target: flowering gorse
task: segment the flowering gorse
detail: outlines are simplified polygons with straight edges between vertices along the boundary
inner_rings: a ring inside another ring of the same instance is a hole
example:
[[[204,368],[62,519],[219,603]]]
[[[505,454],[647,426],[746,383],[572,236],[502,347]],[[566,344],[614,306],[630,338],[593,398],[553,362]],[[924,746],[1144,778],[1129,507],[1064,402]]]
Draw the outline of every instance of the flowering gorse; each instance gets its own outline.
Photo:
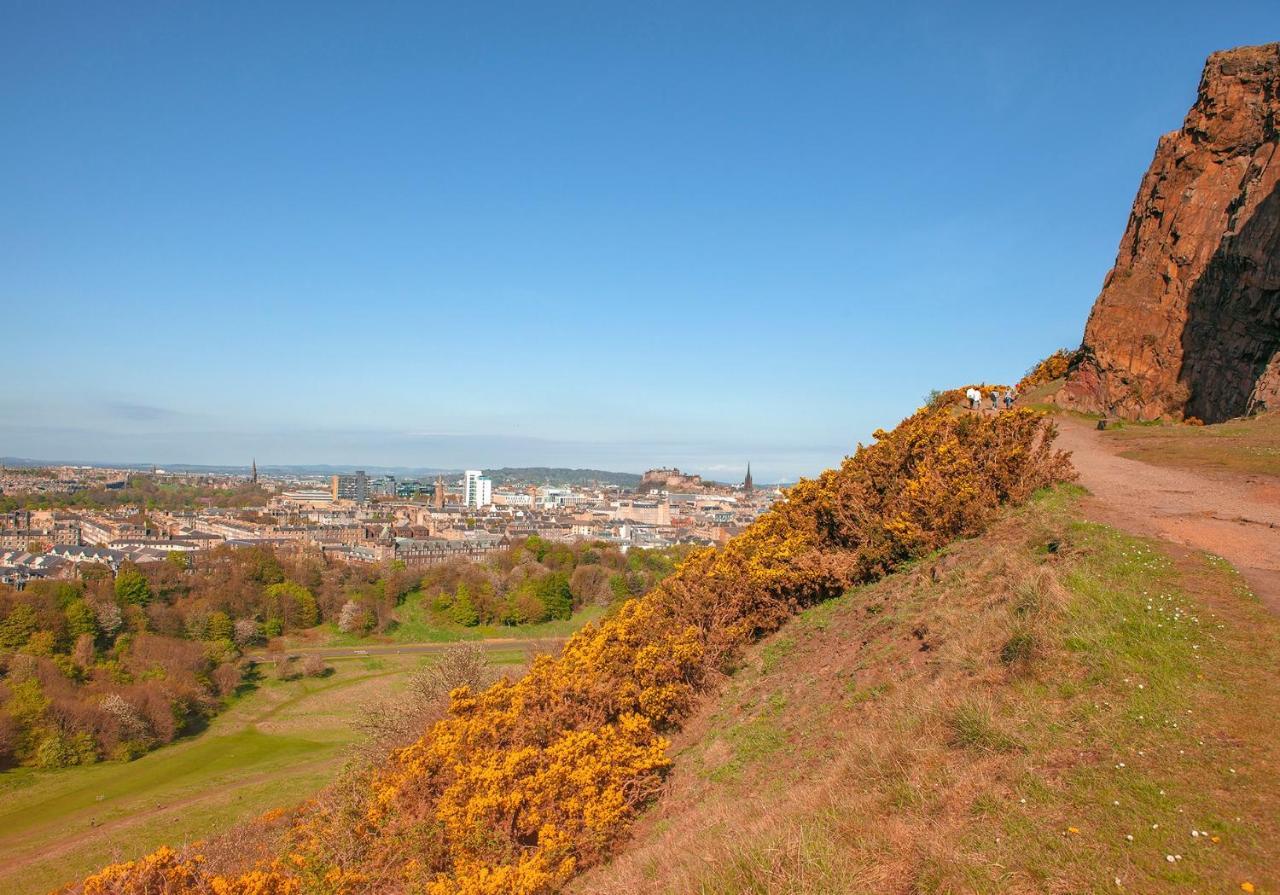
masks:
[[[454,690],[447,715],[371,773],[355,804],[318,800],[298,811],[281,844],[282,857],[262,861],[241,878],[211,877],[194,857],[184,861],[165,849],[138,862],[113,866],[83,883],[84,893],[346,893],[400,891],[478,895],[551,893],[584,868],[602,860],[644,804],[656,796],[669,763],[667,740],[744,645],[776,629],[801,608],[888,573],[901,563],[981,530],[1001,505],[1023,501],[1033,490],[1070,476],[1067,458],[1052,449],[1053,424],[1027,409],[987,415],[961,414],[945,404],[920,411],[814,480],[802,480],[748,529],[721,549],[695,551],[674,574],[643,597],[626,602],[611,619],[582,628],[556,657],[540,656],[519,681],[502,680],[482,691]]]

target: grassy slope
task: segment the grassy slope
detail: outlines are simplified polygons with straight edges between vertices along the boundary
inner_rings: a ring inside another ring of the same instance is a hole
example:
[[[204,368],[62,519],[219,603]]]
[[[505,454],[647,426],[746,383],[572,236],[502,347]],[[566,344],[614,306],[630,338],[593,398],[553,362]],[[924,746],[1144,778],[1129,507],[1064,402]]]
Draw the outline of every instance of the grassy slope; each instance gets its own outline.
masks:
[[[1274,746],[1280,739],[1280,627],[1222,562],[1202,555],[1172,557],[1151,544],[1078,519],[1065,490],[1015,513],[983,537],[809,612],[754,649],[715,702],[680,736],[670,790],[615,861],[579,880],[576,891],[737,893],[1238,891],[1246,880],[1263,892],[1280,888],[1280,776]]]
[[[1280,476],[1280,413],[1271,413],[1259,417],[1236,420],[1210,426],[1167,425],[1163,426],[1125,424],[1108,430],[1106,438],[1124,444],[1123,456],[1158,465]]]
[[[396,691],[407,673],[429,658],[389,657],[335,662],[335,673],[328,678],[265,682],[212,721],[207,731],[126,764],[116,762],[50,772],[24,768],[0,774],[0,893],[38,893],[86,873],[118,857],[134,857],[162,844],[190,841],[267,810],[296,803],[332,780],[355,733],[350,725],[362,704]],[[493,655],[493,661],[521,662],[522,653]]]
[[[1157,465],[1212,471],[1280,476],[1280,411],[1254,417],[1238,419],[1208,426],[1194,426],[1178,423],[1113,421],[1106,431],[1105,438],[1123,446],[1121,456]],[[1051,413],[1067,413],[1084,418],[1097,419],[1098,415],[1064,411],[1052,402],[1053,395],[1062,388],[1063,380],[1056,380],[1022,395],[1022,404]]]

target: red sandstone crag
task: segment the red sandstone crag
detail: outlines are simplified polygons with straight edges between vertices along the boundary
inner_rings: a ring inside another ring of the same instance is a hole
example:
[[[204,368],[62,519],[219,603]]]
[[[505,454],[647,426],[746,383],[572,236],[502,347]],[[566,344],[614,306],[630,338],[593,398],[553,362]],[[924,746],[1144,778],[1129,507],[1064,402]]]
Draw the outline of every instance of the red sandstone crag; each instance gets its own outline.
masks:
[[[1180,130],[1161,137],[1152,163],[1141,184],[1116,260],[1090,315],[1079,360],[1058,400],[1066,406],[1139,419],[1192,416],[1211,422],[1265,409],[1280,409],[1280,43],[1218,52],[1208,58],[1195,103]]]

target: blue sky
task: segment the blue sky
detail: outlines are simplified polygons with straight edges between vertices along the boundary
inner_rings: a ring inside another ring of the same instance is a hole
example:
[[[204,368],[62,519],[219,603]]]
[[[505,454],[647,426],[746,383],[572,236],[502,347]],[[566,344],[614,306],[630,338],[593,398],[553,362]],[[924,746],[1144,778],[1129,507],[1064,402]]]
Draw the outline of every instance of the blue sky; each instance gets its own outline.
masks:
[[[667,463],[729,479],[751,459],[758,480],[813,474],[915,408],[928,389],[976,380],[1011,380],[1052,348],[1077,342],[1159,135],[1180,125],[1209,51],[1280,38],[1275,2],[1054,4],[666,3],[0,3],[0,291],[7,376],[0,402],[0,455],[107,461],[438,466],[565,465],[634,470]]]

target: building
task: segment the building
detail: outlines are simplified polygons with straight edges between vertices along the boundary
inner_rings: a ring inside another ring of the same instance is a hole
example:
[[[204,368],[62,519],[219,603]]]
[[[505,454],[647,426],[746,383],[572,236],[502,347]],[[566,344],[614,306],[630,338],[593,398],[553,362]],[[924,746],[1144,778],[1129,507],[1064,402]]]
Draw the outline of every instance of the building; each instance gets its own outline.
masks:
[[[331,479],[331,489],[334,500],[349,500],[362,504],[368,502],[370,491],[368,478],[364,470],[358,470],[352,475],[334,475]]]
[[[464,505],[470,507],[481,508],[492,504],[492,481],[479,470],[466,470],[464,474]]]
[[[754,485],[751,472],[750,463],[748,461],[746,475],[743,484],[743,490],[748,496],[754,493]]]
[[[640,492],[667,490],[680,490],[695,489],[701,487],[703,483],[700,475],[685,475],[677,467],[650,469],[644,473],[638,488]]]
[[[630,521],[652,526],[666,526],[671,524],[670,505],[666,500],[647,500],[635,499],[620,502],[615,512],[615,519]]]
[[[533,496],[526,492],[510,491],[500,491],[493,492],[493,503],[498,506],[529,507],[533,506]]]

